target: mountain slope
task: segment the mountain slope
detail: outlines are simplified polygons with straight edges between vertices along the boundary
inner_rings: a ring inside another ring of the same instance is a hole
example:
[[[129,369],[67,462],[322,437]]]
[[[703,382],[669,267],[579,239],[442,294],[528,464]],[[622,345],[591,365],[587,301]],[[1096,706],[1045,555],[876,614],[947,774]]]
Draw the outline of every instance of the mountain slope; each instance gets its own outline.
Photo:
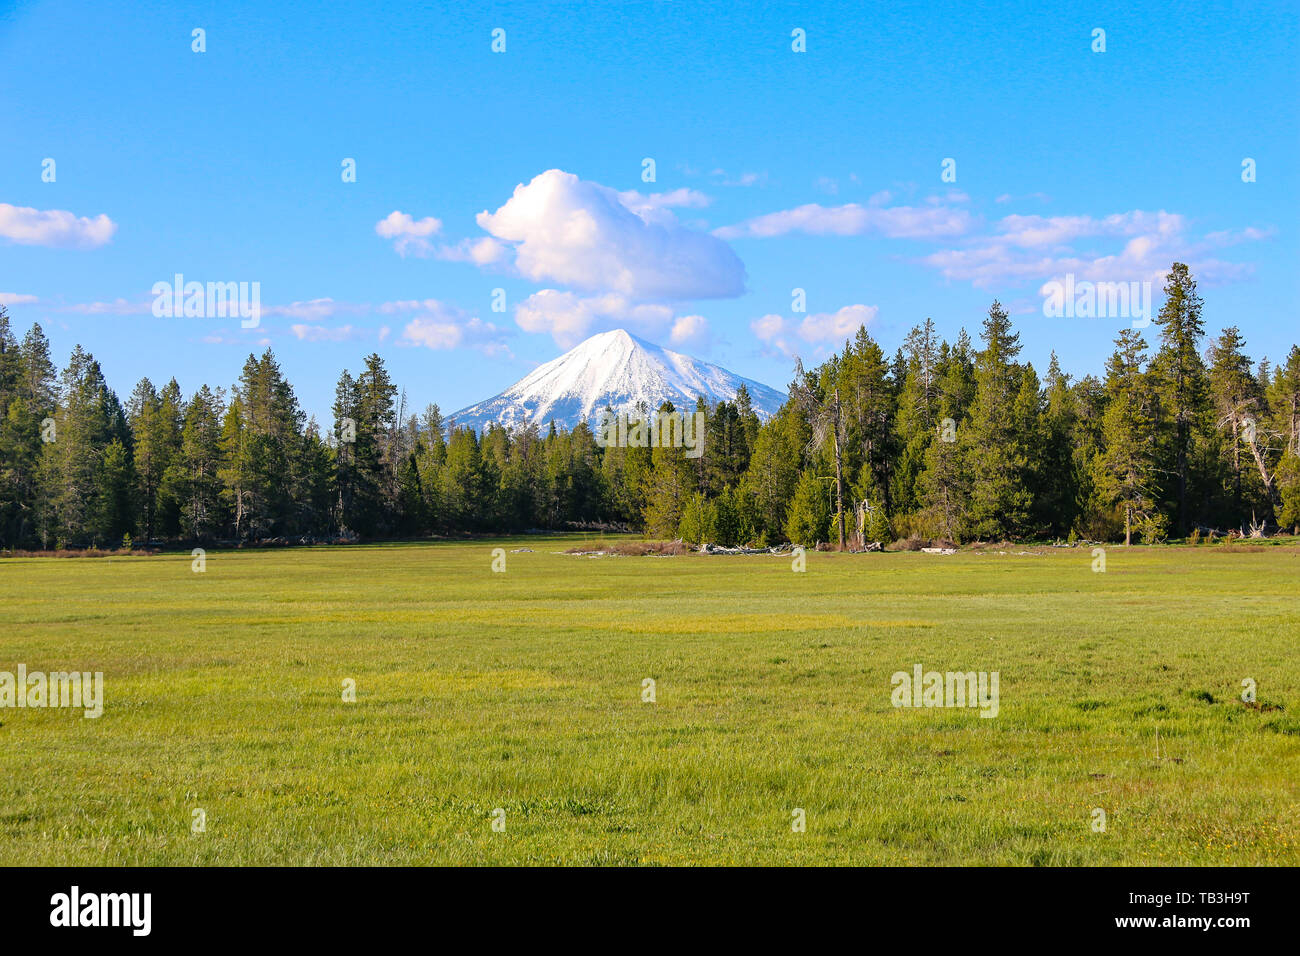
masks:
[[[481,430],[493,421],[512,426],[529,423],[545,426],[551,421],[570,429],[583,419],[592,425],[606,406],[631,412],[639,401],[654,411],[667,399],[679,410],[694,410],[697,396],[703,396],[710,405],[722,400],[732,400],[741,385],[747,386],[755,412],[765,420],[778,410],[787,397],[774,389],[716,366],[654,345],[619,329],[590,337],[565,354],[541,366],[500,394],[450,415],[456,424]]]

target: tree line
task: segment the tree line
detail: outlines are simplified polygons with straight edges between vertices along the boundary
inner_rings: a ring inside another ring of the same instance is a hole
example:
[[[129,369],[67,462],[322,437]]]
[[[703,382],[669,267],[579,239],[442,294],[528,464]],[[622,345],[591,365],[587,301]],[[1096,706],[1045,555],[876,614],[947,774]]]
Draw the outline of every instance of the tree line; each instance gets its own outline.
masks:
[[[1185,264],[1173,264],[1149,343],[1141,329],[1122,329],[1102,376],[1069,377],[1053,355],[1043,378],[1020,355],[1019,337],[998,301],[983,321],[978,347],[963,330],[955,342],[941,341],[927,318],[890,357],[863,327],[841,352],[810,371],[797,362],[789,399],[775,416],[762,423],[743,388],[732,401],[696,405],[707,416],[703,456],[692,458],[680,447],[601,447],[592,428],[488,428],[481,434],[446,420],[436,404],[412,413],[377,353],[339,379],[328,429],[306,416],[270,350],[249,356],[231,389],[203,386],[187,398],[173,378],[160,388],[143,378],[124,403],[108,386],[98,362],[78,345],[60,373],[39,324],[17,341],[0,306],[0,547],[7,549],[117,547],[131,543],[389,538],[619,525],[654,537],[723,544],[830,543],[843,546],[912,537],[970,540],[1073,538],[1153,542],[1210,531],[1222,533],[1300,526],[1300,347],[1292,346],[1283,363],[1253,362],[1237,326],[1206,343],[1201,298]]]

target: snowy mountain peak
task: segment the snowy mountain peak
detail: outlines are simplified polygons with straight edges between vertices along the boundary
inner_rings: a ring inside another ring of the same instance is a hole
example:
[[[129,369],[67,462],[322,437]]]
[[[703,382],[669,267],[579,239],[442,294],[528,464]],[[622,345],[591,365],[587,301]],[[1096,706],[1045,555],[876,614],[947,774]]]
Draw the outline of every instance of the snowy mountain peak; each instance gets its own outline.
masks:
[[[605,407],[631,412],[642,402],[653,411],[667,400],[680,410],[692,410],[701,395],[710,406],[721,400],[733,400],[741,384],[746,385],[755,411],[763,420],[776,413],[787,397],[776,390],[713,365],[642,340],[621,328],[591,336],[560,357],[544,364],[500,394],[451,415],[456,424],[482,430],[493,421],[509,426],[533,423],[544,427],[552,421],[570,430],[583,420],[593,424]]]

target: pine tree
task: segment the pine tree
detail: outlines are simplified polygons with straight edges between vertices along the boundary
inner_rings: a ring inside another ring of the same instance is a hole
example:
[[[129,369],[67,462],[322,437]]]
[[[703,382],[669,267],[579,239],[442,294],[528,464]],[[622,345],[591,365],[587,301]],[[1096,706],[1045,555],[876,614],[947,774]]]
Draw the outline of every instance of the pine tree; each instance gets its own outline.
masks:
[[[395,404],[397,391],[380,356],[373,352],[364,359],[364,369],[356,379],[354,393],[355,442],[350,450],[353,486],[350,512],[345,516],[349,527],[363,535],[380,535],[389,531],[396,494],[396,428],[398,413]]]
[[[941,356],[936,409],[936,423],[931,434],[923,439],[918,436],[917,443],[924,440],[923,467],[918,476],[915,497],[923,509],[928,525],[942,537],[954,541],[961,541],[965,533],[970,490],[965,458],[958,437],[965,426],[968,408],[974,394],[974,373],[969,350],[969,340],[963,331],[956,348]]]
[[[1252,362],[1244,353],[1245,342],[1236,326],[1225,328],[1218,338],[1212,341],[1208,354],[1210,362],[1209,383],[1217,427],[1228,434],[1227,463],[1231,479],[1232,512],[1236,523],[1245,520],[1248,511],[1255,511],[1245,505],[1243,448],[1247,448],[1259,466],[1263,494],[1262,505],[1266,510],[1265,520],[1271,522],[1275,516],[1275,509],[1280,507],[1273,476],[1261,450],[1259,430],[1267,419],[1264,406],[1264,393],[1252,370]]]
[[[1275,472],[1279,509],[1278,521],[1281,526],[1293,528],[1295,533],[1300,534],[1300,347],[1293,344],[1284,363],[1278,366],[1268,388],[1268,405],[1270,414],[1268,434],[1278,443],[1274,453],[1278,460]]]
[[[225,522],[222,501],[222,482],[220,476],[222,461],[221,445],[223,412],[221,395],[204,384],[186,405],[179,458],[172,480],[170,494],[180,500],[180,532],[192,539],[203,540],[216,535]]]
[[[811,471],[805,471],[800,476],[790,503],[785,528],[785,536],[791,543],[811,548],[821,541],[826,540],[831,518],[826,489],[823,482]]]
[[[41,423],[55,413],[55,370],[49,358],[48,343],[39,325],[33,325],[19,345],[10,330],[7,310],[0,305],[0,548],[36,544],[40,490],[39,467],[42,455]]]
[[[444,520],[449,529],[466,530],[479,530],[483,523],[480,511],[483,489],[482,465],[478,441],[473,429],[455,428],[448,443],[445,465],[442,470],[442,485],[440,497],[444,507]]]
[[[1045,402],[1041,418],[1040,449],[1037,467],[1038,479],[1034,513],[1037,526],[1057,536],[1066,536],[1073,527],[1078,513],[1079,475],[1073,457],[1076,438],[1075,429],[1079,414],[1077,397],[1053,350],[1047,375]]]
[[[122,543],[135,527],[136,503],[135,478],[130,454],[119,437],[113,437],[101,454],[96,476],[96,490],[93,513],[90,518],[92,540],[102,542],[104,546],[115,546]]]
[[[973,534],[988,538],[1018,536],[1027,530],[1033,501],[1029,471],[1033,434],[1025,434],[1030,412],[1021,390],[1026,387],[1026,369],[1015,361],[1020,351],[1019,335],[1012,332],[1007,312],[995,300],[983,325],[984,348],[975,359],[975,395],[969,423],[959,432],[966,469],[971,479],[969,522]]]
[[[1171,421],[1168,442],[1171,452],[1178,532],[1185,535],[1191,527],[1190,483],[1193,479],[1190,467],[1194,443],[1203,427],[1207,388],[1205,368],[1199,352],[1200,342],[1204,335],[1201,298],[1196,291],[1196,283],[1185,264],[1174,262],[1164,288],[1166,300],[1154,321],[1161,330],[1161,347],[1154,361],[1154,371],[1161,390],[1161,399]]]
[[[844,399],[846,424],[845,455],[847,469],[860,475],[855,491],[858,498],[868,497],[882,502],[887,509],[892,509],[891,480],[897,453],[894,430],[895,397],[883,351],[863,326],[859,326],[852,348],[846,348],[840,367],[840,393]],[[923,355],[917,361],[932,364],[932,357]],[[933,327],[931,323],[926,327],[932,343]]]
[[[687,502],[696,489],[695,475],[690,459],[686,458],[684,448],[672,445],[651,448],[651,466],[647,481],[644,520],[646,534],[652,537],[667,538],[675,537]],[[661,415],[674,413],[672,402],[665,402],[660,409]]]
[[[149,542],[160,536],[155,518],[158,505],[159,491],[172,458],[172,443],[160,405],[160,399],[154,386],[146,376],[137,384],[128,401],[128,413],[133,435],[134,470],[137,482],[137,499],[139,503],[138,527],[142,536]]]
[[[1124,516],[1125,546],[1130,545],[1135,526],[1140,527],[1148,540],[1161,537],[1164,518],[1155,511],[1154,490],[1157,467],[1156,431],[1158,416],[1155,393],[1141,367],[1145,361],[1146,341],[1135,330],[1125,329],[1116,340],[1116,350],[1107,365],[1107,404],[1103,423],[1105,450],[1098,462],[1097,487],[1108,501],[1118,504]]]
[[[683,509],[677,535],[684,542],[698,546],[708,542],[718,541],[718,510],[713,501],[701,492],[697,492],[689,498]]]
[[[58,548],[114,543],[105,538],[104,516],[114,513],[99,498],[106,489],[116,492],[116,486],[105,485],[101,471],[105,450],[116,437],[120,442],[125,423],[120,404],[108,388],[98,363],[79,345],[74,348],[60,382],[60,406],[53,418],[52,440],[44,443],[40,468],[40,480],[43,487],[42,543],[53,542]]]
[[[791,405],[787,405],[758,431],[748,470],[740,487],[740,496],[744,503],[744,511],[753,526],[755,538],[769,544],[784,539],[787,509],[798,481],[801,457],[800,449],[808,440],[808,426]]]
[[[841,363],[834,358],[823,367],[821,375],[805,372],[801,361],[796,359],[795,379],[790,386],[791,399],[805,417],[812,430],[806,450],[812,455],[829,448],[832,456],[835,486],[835,515],[840,551],[845,548],[844,472],[843,451],[847,435],[848,422],[837,381]]]

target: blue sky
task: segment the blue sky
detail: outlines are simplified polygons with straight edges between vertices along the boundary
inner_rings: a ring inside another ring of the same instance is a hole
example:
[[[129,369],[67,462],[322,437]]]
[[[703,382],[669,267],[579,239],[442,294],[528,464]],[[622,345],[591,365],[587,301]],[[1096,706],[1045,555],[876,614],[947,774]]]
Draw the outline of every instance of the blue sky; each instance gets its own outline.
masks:
[[[969,5],[597,3],[376,5],[30,3],[0,4],[0,294],[20,335],[34,320],[46,327],[60,365],[78,341],[97,356],[122,396],[141,378],[229,386],[247,354],[271,344],[307,410],[325,418],[339,371],[377,349],[416,408],[435,400],[448,412],[493,394],[587,335],[616,326],[782,388],[797,354],[816,362],[863,321],[890,352],[927,315],[946,337],[977,328],[994,297],[1011,307],[1029,359],[1042,369],[1054,348],[1068,371],[1099,372],[1124,318],[1046,318],[1041,287],[1067,273],[1096,281],[1155,281],[1176,257],[1200,279],[1209,330],[1239,324],[1254,356],[1281,357],[1297,336],[1299,20],[1294,4],[1090,4],[1033,11]],[[260,282],[261,326],[247,330],[231,318],[154,318],[151,287],[179,272],[188,280]],[[356,159],[356,182],[342,182],[343,159]],[[806,290],[806,313],[792,310],[792,289]],[[205,29],[206,53],[192,52],[193,29]],[[1256,182],[1242,182],[1242,159],[1255,160]],[[956,160],[956,182],[942,182],[942,161]],[[806,31],[806,53],[792,51],[793,29]],[[644,158],[655,159],[655,182],[642,181]],[[55,182],[41,180],[44,159],[55,159]],[[505,53],[490,49],[496,28],[505,30]],[[1093,29],[1105,29],[1105,53],[1094,52]],[[505,289],[505,311],[492,311],[494,289]]]

